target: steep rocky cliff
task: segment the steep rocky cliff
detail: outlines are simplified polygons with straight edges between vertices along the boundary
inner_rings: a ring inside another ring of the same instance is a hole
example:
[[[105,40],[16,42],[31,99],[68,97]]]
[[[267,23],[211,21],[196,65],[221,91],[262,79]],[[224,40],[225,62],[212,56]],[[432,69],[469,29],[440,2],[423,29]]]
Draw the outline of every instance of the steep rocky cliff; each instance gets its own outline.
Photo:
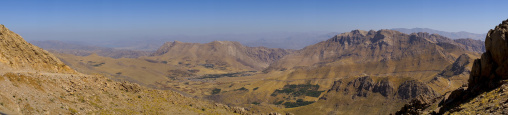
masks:
[[[70,73],[75,73],[75,71],[61,62],[60,60],[51,54],[46,51],[23,40],[21,36],[11,31],[3,25],[0,25],[0,63],[7,66],[11,67],[15,69],[23,69],[43,71],[51,72]]]
[[[312,108],[316,109],[321,108],[330,108],[326,114],[388,114],[395,110],[399,109],[402,104],[420,96],[434,97],[439,94],[425,83],[415,80],[411,80],[411,78],[398,78],[380,77],[366,76],[364,77],[360,77],[353,79],[343,79],[335,81],[331,89],[326,92],[314,106],[316,107],[305,107],[308,108]],[[356,110],[366,110],[364,111],[351,111],[355,108],[362,108]],[[400,83],[397,82],[405,79],[410,79]]]
[[[489,31],[485,40],[486,52],[482,54],[481,58],[474,60],[467,87],[463,87],[436,98],[430,98],[426,99],[435,101],[428,101],[414,100],[410,103],[405,105],[397,114],[404,114],[439,113],[441,114],[446,113],[448,114],[457,112],[458,114],[462,113],[485,114],[491,113],[506,114],[507,111],[503,111],[508,107],[500,101],[508,99],[505,95],[506,83],[506,79],[508,79],[508,41],[506,36],[508,36],[508,21],[507,19],[493,29]]]
[[[464,49],[462,44],[457,43],[448,38],[434,34],[422,33],[406,34],[391,30],[367,31],[356,30],[349,32],[340,34],[328,40],[307,47],[294,53],[289,55],[273,64],[265,71],[284,70],[296,68],[304,66],[323,66],[327,65],[351,67],[356,68],[347,73],[355,73],[359,74],[364,73],[368,74],[371,73],[381,74],[392,73],[398,73],[423,70],[432,71],[438,71],[443,70],[445,66],[454,62],[456,58],[462,54],[467,53],[472,53]]]

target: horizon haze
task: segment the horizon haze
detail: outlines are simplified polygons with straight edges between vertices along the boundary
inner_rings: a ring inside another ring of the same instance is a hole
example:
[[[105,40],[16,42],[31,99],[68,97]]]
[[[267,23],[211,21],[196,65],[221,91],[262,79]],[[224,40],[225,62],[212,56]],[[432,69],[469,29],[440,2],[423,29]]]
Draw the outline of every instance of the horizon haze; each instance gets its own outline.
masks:
[[[247,41],[253,37],[242,38],[236,36],[275,34],[262,36],[267,40],[294,35],[305,34],[320,34],[346,32],[357,29],[364,30],[373,30],[399,28],[427,28],[450,32],[467,32],[479,34],[485,34],[487,30],[505,17],[497,15],[493,11],[499,11],[503,10],[501,5],[506,1],[463,1],[459,2],[447,1],[319,1],[234,1],[230,0],[208,1],[195,0],[187,1],[134,1],[130,0],[118,1],[65,1],[52,0],[48,1],[4,1],[1,10],[6,11],[0,19],[1,23],[9,27],[14,31],[21,34],[28,41],[39,41],[50,40],[90,42],[154,40],[194,42],[210,42],[210,40],[188,40],[189,36],[214,36],[215,40]],[[324,40],[328,38],[321,38],[316,41]]]

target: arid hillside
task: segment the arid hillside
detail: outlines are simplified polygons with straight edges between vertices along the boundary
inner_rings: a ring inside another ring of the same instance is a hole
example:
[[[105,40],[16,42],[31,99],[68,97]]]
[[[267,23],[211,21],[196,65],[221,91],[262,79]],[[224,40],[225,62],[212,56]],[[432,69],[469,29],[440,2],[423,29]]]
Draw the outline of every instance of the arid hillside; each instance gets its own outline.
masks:
[[[296,51],[258,47],[246,47],[236,42],[222,41],[215,41],[207,44],[175,42],[167,42],[151,56],[135,58],[122,58],[118,59],[100,56],[94,54],[87,56],[79,56],[61,53],[55,54],[64,62],[80,72],[92,74],[97,73],[116,80],[124,80],[133,82],[153,88],[177,91],[185,95],[199,97],[234,106],[241,106],[259,113],[274,112],[304,114],[316,113],[321,114],[355,114],[392,113],[411,100],[421,95],[432,97],[442,94],[462,86],[466,83],[473,64],[473,58],[478,58],[481,51],[482,45],[478,45],[479,41],[465,39],[453,40],[436,34],[420,33],[406,34],[391,30],[367,31],[355,30],[337,35],[329,39]]]
[[[370,31],[354,30],[354,31],[341,34],[322,42],[304,48],[284,57],[264,70],[265,74],[259,74],[251,78],[259,77],[258,80],[243,81],[239,83],[235,83],[233,87],[220,85],[216,87],[221,92],[211,96],[212,99],[229,104],[242,103],[246,104],[257,103],[287,108],[280,110],[298,114],[309,114],[313,113],[326,114],[357,114],[392,113],[400,108],[405,103],[421,94],[425,94],[430,96],[439,95],[457,88],[466,83],[470,70],[472,60],[480,55],[466,49],[464,44],[458,43],[448,38],[434,34],[422,33],[405,34],[397,31],[389,30]],[[215,81],[230,81],[237,78],[222,78]],[[386,108],[387,104],[391,108]],[[248,90],[239,90],[243,88]]]
[[[14,69],[23,70],[36,70],[52,72],[63,73],[75,73],[75,71],[70,68],[63,63],[57,58],[48,52],[23,40],[21,36],[11,31],[3,25],[0,25],[0,38],[1,42],[0,43],[0,66],[6,66]]]
[[[63,53],[56,53],[56,55],[66,63],[76,69],[77,71],[89,74],[100,74],[105,75],[115,80],[125,80],[141,84],[149,87],[161,89],[168,89],[188,93],[200,97],[209,94],[209,90],[213,87],[206,86],[205,83],[210,83],[206,80],[223,77],[239,77],[252,76],[259,73],[271,63],[294,51],[283,49],[276,49],[260,47],[247,47],[242,45],[237,42],[223,41],[217,41],[205,44],[193,43],[185,43],[176,41],[166,43],[156,52],[152,56],[148,56],[136,58],[113,58],[101,56],[94,54],[86,56],[79,56]]]
[[[261,70],[267,67],[275,61],[292,52],[292,50],[281,49],[277,49],[261,47],[248,47],[244,46],[237,42],[225,41],[216,41],[204,44],[194,43],[185,43],[177,41],[172,42],[167,42],[156,51],[153,56],[158,60],[164,61],[168,61],[168,63],[185,63],[193,65],[200,64],[209,64],[220,69],[229,69],[236,68],[234,69],[255,70]],[[174,62],[178,60],[179,62]]]
[[[168,91],[148,89],[140,85],[127,82],[121,82],[113,81],[108,78],[98,75],[87,75],[78,73],[73,70],[61,62],[50,53],[26,42],[18,35],[1,25],[0,28],[1,50],[0,89],[0,112],[3,114],[249,114],[245,109],[236,107],[231,107],[189,97],[183,95],[172,91]]]

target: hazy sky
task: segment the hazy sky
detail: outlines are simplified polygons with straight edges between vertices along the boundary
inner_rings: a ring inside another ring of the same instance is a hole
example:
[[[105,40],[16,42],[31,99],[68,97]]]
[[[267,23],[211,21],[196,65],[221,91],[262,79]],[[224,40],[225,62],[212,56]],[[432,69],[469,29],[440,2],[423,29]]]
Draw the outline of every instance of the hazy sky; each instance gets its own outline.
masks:
[[[365,1],[353,0],[349,1],[291,0],[197,0],[117,0],[32,0],[9,0],[0,2],[0,23],[5,25],[12,30],[20,34],[27,40],[68,40],[91,39],[99,40],[124,39],[163,38],[170,35],[196,35],[219,34],[236,34],[274,32],[310,32],[314,31],[337,32],[345,32],[355,29],[371,30],[397,28],[410,28],[421,27],[453,32],[462,31],[477,33],[485,33],[503,20],[508,18],[507,8],[508,2],[504,0],[497,1],[493,0],[477,0],[473,1],[459,0],[381,0]]]

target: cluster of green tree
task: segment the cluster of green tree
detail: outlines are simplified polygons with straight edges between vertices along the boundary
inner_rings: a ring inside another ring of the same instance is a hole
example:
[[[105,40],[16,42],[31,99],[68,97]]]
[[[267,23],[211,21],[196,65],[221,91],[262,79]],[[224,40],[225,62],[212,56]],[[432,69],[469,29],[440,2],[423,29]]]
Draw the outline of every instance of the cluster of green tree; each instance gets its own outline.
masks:
[[[286,85],[282,88],[284,89],[278,90],[278,89],[274,91],[271,95],[272,96],[276,96],[279,94],[287,94],[296,97],[304,95],[307,96],[315,97],[319,97],[323,91],[318,91],[319,87],[319,85],[303,84],[294,84],[290,85]]]
[[[308,105],[314,103],[314,101],[303,101],[303,99],[299,99],[295,102],[285,102],[284,105],[286,108],[292,108],[302,106]]]

